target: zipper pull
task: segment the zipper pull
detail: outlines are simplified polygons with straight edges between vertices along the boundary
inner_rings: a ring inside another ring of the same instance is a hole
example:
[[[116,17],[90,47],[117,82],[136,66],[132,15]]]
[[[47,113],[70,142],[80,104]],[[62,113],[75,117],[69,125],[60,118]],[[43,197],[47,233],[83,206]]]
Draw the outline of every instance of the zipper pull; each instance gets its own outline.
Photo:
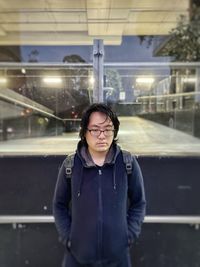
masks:
[[[98,170],[100,176],[101,174],[102,176],[102,172],[101,169]]]

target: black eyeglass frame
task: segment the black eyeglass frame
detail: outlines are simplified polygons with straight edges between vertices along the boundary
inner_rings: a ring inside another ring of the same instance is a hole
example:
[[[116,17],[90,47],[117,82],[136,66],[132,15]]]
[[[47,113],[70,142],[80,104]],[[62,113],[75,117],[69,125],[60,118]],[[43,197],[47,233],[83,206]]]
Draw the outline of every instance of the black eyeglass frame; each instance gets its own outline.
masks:
[[[106,137],[110,137],[114,135],[115,130],[113,129],[107,129],[103,130],[97,129],[86,129],[90,132],[91,136],[95,137],[99,137],[103,131],[104,136]],[[109,132],[110,134],[107,133]],[[105,134],[106,133],[108,134]]]

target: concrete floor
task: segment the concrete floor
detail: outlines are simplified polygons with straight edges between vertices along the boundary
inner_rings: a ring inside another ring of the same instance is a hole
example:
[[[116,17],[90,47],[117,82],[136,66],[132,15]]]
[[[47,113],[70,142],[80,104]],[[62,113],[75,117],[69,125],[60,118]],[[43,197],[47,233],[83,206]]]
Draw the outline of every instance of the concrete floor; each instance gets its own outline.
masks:
[[[200,139],[184,133],[156,123],[136,117],[120,117],[120,129],[118,137],[119,144],[122,148],[130,151],[137,155],[178,155],[182,156],[187,155],[200,155]],[[0,142],[0,155],[54,155],[67,154],[74,151],[76,149],[76,145],[79,139],[78,137],[78,133],[66,133],[61,136],[33,138],[26,139],[10,140],[4,142]]]

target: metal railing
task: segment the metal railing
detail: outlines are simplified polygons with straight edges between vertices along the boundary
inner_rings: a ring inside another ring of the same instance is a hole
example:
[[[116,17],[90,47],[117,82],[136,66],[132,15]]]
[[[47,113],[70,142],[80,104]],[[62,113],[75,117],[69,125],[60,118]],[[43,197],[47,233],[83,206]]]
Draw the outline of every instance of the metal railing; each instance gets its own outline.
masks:
[[[92,68],[93,66],[93,62],[83,63],[70,63],[72,62],[58,63],[52,62],[48,63],[36,62],[38,63],[33,63],[27,62],[29,63],[0,62],[0,69],[14,69],[18,68],[35,69],[50,69],[54,68],[58,69],[73,68],[73,67],[78,68]],[[104,62],[104,67],[200,67],[200,62]]]
[[[6,215],[4,216],[0,216],[0,224],[4,224],[31,223],[54,223],[54,217],[51,215],[29,215],[31,216],[23,215]],[[200,216],[146,216],[144,222],[145,223],[163,223],[168,224],[172,223],[173,224],[200,224]]]

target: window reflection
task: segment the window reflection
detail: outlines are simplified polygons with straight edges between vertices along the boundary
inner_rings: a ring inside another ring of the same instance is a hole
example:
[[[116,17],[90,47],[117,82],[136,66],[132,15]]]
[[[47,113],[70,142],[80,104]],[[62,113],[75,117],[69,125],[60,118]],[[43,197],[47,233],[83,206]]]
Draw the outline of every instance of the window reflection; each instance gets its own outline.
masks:
[[[54,69],[50,68],[45,68],[47,69],[37,67],[37,69],[31,68],[24,69],[19,66],[18,69],[13,69],[5,70],[6,76],[1,83],[0,101],[1,111],[0,119],[1,123],[0,139],[4,141],[13,139],[60,135],[63,133],[71,131],[77,131],[79,127],[79,121],[82,110],[89,104],[88,81],[90,70],[86,68],[77,69],[71,68],[59,68]]]
[[[145,144],[140,152],[145,153],[149,147],[153,144],[151,152],[156,151],[161,143],[168,143],[161,149],[165,151],[168,145],[177,143],[181,139],[179,134],[185,134],[184,139],[188,145],[184,150],[192,153],[193,144],[199,144],[200,130],[199,122],[200,114],[200,90],[199,37],[197,33],[199,22],[199,6],[198,1],[192,1],[194,5],[190,6],[190,18],[188,14],[189,2],[185,1],[185,11],[176,14],[176,27],[164,35],[152,36],[148,35],[136,36],[130,31],[125,31],[129,36],[121,34],[121,43],[107,45],[105,37],[103,101],[112,107],[118,114],[122,122],[122,130],[119,137],[119,141],[122,146],[129,146],[131,142],[133,152],[137,152],[137,142]],[[23,46],[1,46],[0,61],[5,63],[0,65],[0,147],[2,154],[10,146],[9,151],[13,151],[13,146],[11,142],[22,140],[25,148],[29,139],[34,142],[50,137],[54,138],[61,137],[69,142],[62,146],[62,151],[57,148],[55,138],[52,142],[52,152],[56,153],[56,148],[60,153],[70,151],[73,138],[78,138],[78,134],[80,119],[83,109],[93,101],[93,90],[94,85],[92,63],[93,58],[92,43],[86,45],[68,46],[41,46],[37,45]],[[156,134],[152,132],[147,136],[147,131],[155,126],[158,130],[157,135],[165,139],[155,144]],[[146,24],[150,17],[142,17]],[[131,9],[130,24],[134,14]],[[173,138],[167,140],[164,133]],[[135,133],[138,128],[138,135],[131,138]],[[46,152],[46,146],[41,152]],[[118,9],[118,16],[122,9]],[[31,63],[27,67],[25,62]],[[18,146],[20,151],[23,146]],[[45,64],[41,61],[50,62]],[[88,62],[88,66],[83,65]],[[129,139],[124,136],[129,135]],[[19,35],[21,34],[19,26]]]

